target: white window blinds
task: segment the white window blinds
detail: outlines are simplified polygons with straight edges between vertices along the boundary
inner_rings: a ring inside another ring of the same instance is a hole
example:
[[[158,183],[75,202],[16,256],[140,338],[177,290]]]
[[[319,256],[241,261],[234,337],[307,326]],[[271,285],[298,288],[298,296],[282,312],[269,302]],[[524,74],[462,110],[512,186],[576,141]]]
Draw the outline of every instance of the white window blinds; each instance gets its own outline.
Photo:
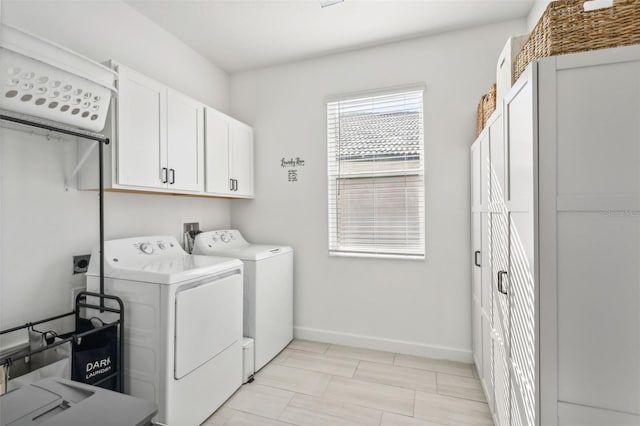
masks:
[[[424,187],[423,90],[406,91],[327,102],[328,183],[329,249],[331,255],[347,255],[424,258],[425,251],[424,230]]]

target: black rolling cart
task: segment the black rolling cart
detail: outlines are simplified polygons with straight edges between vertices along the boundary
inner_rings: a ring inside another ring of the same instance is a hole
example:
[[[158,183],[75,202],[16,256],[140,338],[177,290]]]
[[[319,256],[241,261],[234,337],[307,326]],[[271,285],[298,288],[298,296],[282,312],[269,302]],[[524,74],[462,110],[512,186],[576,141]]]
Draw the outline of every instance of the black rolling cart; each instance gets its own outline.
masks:
[[[53,330],[41,333],[47,335],[51,342],[47,342],[38,348],[19,351],[0,359],[0,364],[10,376],[12,366],[18,361],[29,360],[28,364],[39,354],[52,350],[68,343],[71,345],[70,368],[72,380],[120,392],[124,391],[123,345],[124,333],[124,306],[122,300],[115,296],[84,291],[78,294],[75,301],[75,308],[72,312],[27,323],[23,325],[0,331],[0,336],[21,330],[35,330],[35,326],[67,317],[74,316],[75,322],[74,331],[59,334]],[[109,323],[105,323],[99,320],[99,325],[95,326],[92,322],[92,312],[105,312],[116,313],[117,319]],[[105,300],[115,301],[117,308],[105,306]],[[98,303],[92,303],[87,299],[97,299]]]

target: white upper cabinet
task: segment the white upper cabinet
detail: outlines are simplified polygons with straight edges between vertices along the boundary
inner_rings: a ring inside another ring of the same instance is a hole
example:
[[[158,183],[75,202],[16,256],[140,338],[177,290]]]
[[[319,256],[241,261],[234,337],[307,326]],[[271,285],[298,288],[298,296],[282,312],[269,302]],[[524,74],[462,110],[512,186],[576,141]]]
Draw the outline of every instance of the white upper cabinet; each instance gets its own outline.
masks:
[[[121,65],[117,65],[119,90],[116,106],[116,155],[117,185],[154,189],[165,189],[178,192],[189,191],[202,191],[204,187],[204,132],[203,105],[196,101],[153,80]]]
[[[125,67],[119,66],[118,88],[119,92],[116,107],[116,120],[117,166],[117,183],[121,185],[132,185],[149,188],[161,188],[166,187],[161,171],[162,164],[166,163],[166,152],[162,151],[166,144],[166,96],[165,87],[159,83]]]
[[[229,125],[230,121],[228,117],[208,107],[206,110],[205,141],[206,149],[205,159],[206,167],[206,192],[218,194],[226,194],[230,193],[232,187],[229,175]]]
[[[166,163],[167,184],[169,189],[192,191],[204,191],[204,120],[203,105],[171,89],[167,89],[167,134]]]
[[[235,186],[234,190],[236,196],[253,197],[254,193],[254,178],[253,174],[254,164],[253,129],[243,123],[233,120],[230,127],[230,176],[234,181]]]
[[[210,194],[220,195],[230,197],[237,197],[250,198],[254,196],[253,170],[254,166],[253,131],[251,127],[211,108],[206,108],[205,144],[206,184],[205,191]]]
[[[158,192],[246,198],[253,197],[253,132],[252,128],[150,78],[119,64],[111,63],[118,74],[118,97],[112,104],[109,123],[105,130],[111,141],[104,153],[105,159],[104,186],[106,190]],[[83,189],[98,189],[95,170],[85,167],[79,173],[78,188]],[[85,143],[79,147],[79,157],[90,155],[96,158],[88,163],[97,165],[97,152],[87,153],[88,148]],[[205,107],[207,111],[207,120],[205,125]]]

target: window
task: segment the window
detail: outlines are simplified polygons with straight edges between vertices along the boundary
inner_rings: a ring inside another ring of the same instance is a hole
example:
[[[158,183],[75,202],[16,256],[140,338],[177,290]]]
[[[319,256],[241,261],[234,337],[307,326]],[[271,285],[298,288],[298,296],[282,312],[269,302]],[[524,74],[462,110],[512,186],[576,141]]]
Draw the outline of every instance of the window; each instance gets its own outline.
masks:
[[[425,254],[424,225],[424,184],[423,89],[413,89],[381,94],[346,98],[327,102],[328,184],[329,249],[330,255],[423,258]]]

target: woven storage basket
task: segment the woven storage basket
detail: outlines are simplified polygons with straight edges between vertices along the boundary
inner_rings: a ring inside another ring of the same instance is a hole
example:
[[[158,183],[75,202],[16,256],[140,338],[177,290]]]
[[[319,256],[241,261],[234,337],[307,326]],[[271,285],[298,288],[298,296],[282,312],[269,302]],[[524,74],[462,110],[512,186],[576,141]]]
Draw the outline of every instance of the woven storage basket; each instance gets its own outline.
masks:
[[[485,123],[484,118],[484,104],[486,95],[483,95],[480,99],[477,109],[477,114],[476,133],[476,137],[478,137],[482,131],[484,127]]]
[[[496,84],[493,84],[490,91],[485,96],[483,106],[484,122],[485,126],[491,115],[496,109],[496,94],[497,88]]]
[[[493,84],[490,91],[486,94],[482,96],[478,105],[477,110],[476,137],[480,135],[492,113],[496,110],[496,84]]]
[[[585,0],[559,0],[550,3],[514,62],[514,79],[518,78],[529,63],[536,59],[556,55],[636,44],[640,44],[640,0],[614,0],[612,7],[597,10],[585,11]]]

